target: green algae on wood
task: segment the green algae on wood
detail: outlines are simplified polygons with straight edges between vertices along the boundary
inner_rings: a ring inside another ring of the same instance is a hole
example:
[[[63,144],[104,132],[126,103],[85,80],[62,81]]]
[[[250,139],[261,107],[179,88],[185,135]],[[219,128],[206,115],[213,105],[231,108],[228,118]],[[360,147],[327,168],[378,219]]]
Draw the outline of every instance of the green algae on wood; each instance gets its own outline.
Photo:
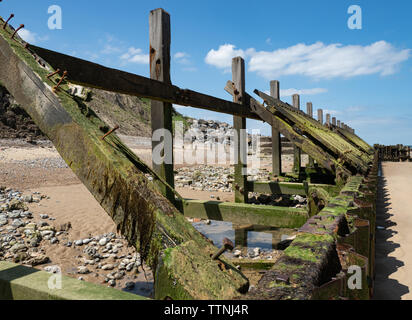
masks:
[[[191,256],[182,256],[183,262],[188,259],[192,261],[210,259],[209,253],[217,249],[194,229],[168,200],[163,197],[153,183],[144,175],[147,174],[159,180],[157,176],[131,151],[113,134],[102,141],[102,127],[107,125],[92,112],[86,112],[80,100],[67,93],[68,83],[64,81],[55,93],[51,90],[57,78],[48,79],[47,75],[53,71],[50,66],[42,67],[28,50],[24,49],[22,41],[11,41],[9,29],[0,30],[0,80],[4,83],[8,90],[32,118],[42,131],[49,137],[64,160],[115,222],[118,230],[123,234],[130,244],[136,247],[144,260],[149,261],[155,271],[159,269],[159,258],[165,249],[183,246],[188,242],[197,250],[191,250]],[[226,281],[221,280],[220,276],[223,271],[206,263],[202,270],[202,277],[211,279],[206,283],[198,283],[194,293],[201,292],[204,298],[215,298],[220,291],[213,290],[214,286],[232,294],[244,290],[248,285],[248,281],[239,272],[227,273],[225,277]],[[173,277],[195,280],[200,274],[174,274]],[[185,282],[181,282],[180,291],[191,292],[192,288],[188,288]],[[171,272],[185,272],[177,268],[167,271]],[[163,293],[168,287],[162,284]],[[160,268],[160,273],[165,270]]]

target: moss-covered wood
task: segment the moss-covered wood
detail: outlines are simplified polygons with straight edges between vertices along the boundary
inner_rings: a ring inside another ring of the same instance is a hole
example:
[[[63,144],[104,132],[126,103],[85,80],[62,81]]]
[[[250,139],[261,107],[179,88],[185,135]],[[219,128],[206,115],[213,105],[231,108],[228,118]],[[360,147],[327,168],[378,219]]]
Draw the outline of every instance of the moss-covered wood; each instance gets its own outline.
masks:
[[[219,292],[227,292],[223,297],[227,298],[245,290],[248,285],[247,279],[231,265],[232,272],[222,271],[216,263],[209,261],[210,254],[217,249],[191,226],[172,204],[159,193],[153,182],[149,181],[145,174],[158,178],[152,171],[113,134],[102,140],[106,125],[90,110],[84,106],[81,100],[72,96],[67,92],[68,84],[64,80],[58,90],[53,92],[52,88],[58,80],[59,76],[54,76],[48,79],[47,75],[54,70],[45,62],[25,48],[21,39],[10,40],[11,29],[0,30],[0,80],[54,144],[61,156],[115,222],[119,231],[125,236],[128,241],[138,249],[144,259],[156,270],[156,285],[162,285],[162,293],[172,288],[167,283],[159,282],[159,276],[165,273],[174,278],[174,284],[185,297],[220,299]],[[177,252],[186,249],[185,254],[180,256],[179,262],[185,266],[184,271],[171,263],[159,265],[159,259],[167,249]],[[202,268],[196,268],[196,261],[202,261]],[[175,298],[171,291],[170,298]],[[197,281],[200,277],[205,281]],[[189,281],[193,287],[188,286]]]

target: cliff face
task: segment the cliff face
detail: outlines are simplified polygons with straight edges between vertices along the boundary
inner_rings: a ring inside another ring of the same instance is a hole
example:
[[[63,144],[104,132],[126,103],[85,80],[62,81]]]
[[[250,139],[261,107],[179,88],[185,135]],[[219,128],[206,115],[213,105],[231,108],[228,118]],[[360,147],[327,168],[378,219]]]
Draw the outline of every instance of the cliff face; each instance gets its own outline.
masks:
[[[37,126],[28,115],[17,103],[4,87],[0,83],[0,138],[7,139],[14,139],[18,138],[30,141],[38,139],[46,139],[46,138]]]
[[[126,135],[147,137],[151,137],[150,112],[150,100],[147,99],[130,96],[94,89],[91,89],[91,100],[85,103],[110,127],[114,127],[117,123],[120,127],[118,133]]]
[[[150,100],[92,89],[90,101],[85,103],[105,122],[112,128],[117,124],[120,126],[119,133],[126,135],[147,137],[151,137],[150,116]],[[8,138],[13,139],[18,138],[31,140],[42,139],[47,139],[24,110],[17,103],[4,86],[0,85],[0,138]]]

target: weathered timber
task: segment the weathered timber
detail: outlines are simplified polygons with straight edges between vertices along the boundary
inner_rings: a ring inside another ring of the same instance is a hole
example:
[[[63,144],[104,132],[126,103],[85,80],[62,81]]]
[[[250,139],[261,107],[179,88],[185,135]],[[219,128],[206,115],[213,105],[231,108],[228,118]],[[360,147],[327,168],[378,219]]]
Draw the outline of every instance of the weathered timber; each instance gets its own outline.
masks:
[[[238,203],[248,203],[247,176],[247,143],[246,122],[246,118],[235,116],[233,118],[233,126],[235,133],[235,152],[236,162],[234,168],[234,180],[235,202]],[[245,96],[245,63],[243,58],[239,57],[235,57],[232,61],[232,75],[235,92],[233,99],[235,103],[245,106],[244,98]]]
[[[271,128],[272,132],[272,176],[276,177],[280,176],[282,172],[282,148],[280,132],[277,128],[272,126]],[[270,90],[271,96],[277,99],[280,99],[280,88],[279,81],[270,81]]]
[[[334,127],[334,130],[340,134],[342,136],[348,141],[356,147],[359,148],[368,154],[373,155],[374,153],[374,149],[366,142],[352,131],[348,131],[340,129],[341,128]]]
[[[308,192],[308,188],[319,188],[325,190],[328,194],[335,195],[339,193],[339,187],[334,185],[322,184],[308,184],[307,189],[303,183],[280,182],[262,181],[248,181],[248,187],[250,192],[254,192],[266,194],[285,195],[298,195],[305,196]]]
[[[176,86],[130,73],[110,68],[91,62],[29,44],[29,49],[37,54],[49,63],[54,69],[67,70],[69,71],[68,79],[71,83],[88,87],[135,96],[142,97],[184,106],[188,106],[243,117],[259,120],[261,119],[246,107],[232,102],[186,89],[182,89]]]
[[[173,141],[172,113],[173,108],[171,103],[153,100],[151,102],[151,117],[152,137],[156,137],[156,131],[161,132],[163,137],[163,141],[160,139],[152,139],[152,160],[153,170],[160,176],[174,189]],[[162,9],[157,9],[150,12],[149,20],[150,32],[150,75],[152,79],[171,85],[170,74],[170,46],[171,38],[170,15]],[[159,183],[159,188],[164,196],[174,203],[175,199],[174,193]],[[159,152],[159,157],[155,156]],[[156,149],[162,148],[161,151]],[[160,164],[158,160],[162,160]],[[162,159],[155,159],[156,157]]]
[[[317,162],[321,166],[330,172],[335,173],[337,167],[348,175],[350,175],[350,171],[343,167],[334,157],[332,153],[329,153],[313,142],[296,131],[290,123],[279,117],[279,115],[268,110],[261,104],[248,94],[246,92],[245,98],[245,102],[261,119],[277,129],[291,142],[296,145],[302,150],[313,157]],[[228,81],[224,89],[230,94],[233,95],[234,91],[232,81]]]
[[[219,221],[226,221],[238,224],[248,224],[282,228],[299,228],[308,220],[308,214],[306,209],[258,205],[239,203],[231,203],[215,201],[211,201],[191,200],[185,199],[183,203],[183,212],[186,217],[195,218],[207,219]]]
[[[268,95],[258,90],[253,91],[259,96],[266,101],[269,106],[269,110],[273,113],[277,112],[282,116],[284,120],[292,123],[300,132],[302,134],[322,145],[325,150],[329,150],[333,154],[334,158],[338,159],[349,169],[354,173],[366,173],[372,161],[372,157],[361,150],[356,148],[338,134],[330,130],[325,126],[307,116],[306,114],[279,100],[274,99]]]
[[[81,100],[68,94],[68,85],[64,80],[59,90],[54,93],[51,88],[57,79],[57,75],[47,80],[47,75],[54,71],[48,64],[44,67],[39,64],[30,52],[26,50],[20,40],[14,41],[9,38],[9,30],[0,30],[0,80],[40,128],[51,140],[62,157],[110,216],[129,243],[137,248],[143,259],[154,269],[156,282],[156,297],[162,299],[166,296],[175,299],[228,299],[248,289],[248,281],[233,265],[226,263],[227,268],[222,270],[217,262],[209,258],[217,249],[202,236],[168,200],[160,194],[156,186],[146,178],[145,173],[158,178],[150,169],[113,134],[102,140],[102,129],[105,125],[94,113],[86,112]]]
[[[284,254],[275,264],[260,280],[256,289],[247,294],[246,298],[255,299],[293,300],[320,299],[339,299],[343,297],[355,299],[370,299],[369,291],[370,285],[367,280],[369,275],[368,259],[370,254],[368,243],[374,241],[367,235],[369,228],[365,229],[366,223],[348,216],[348,212],[356,208],[355,199],[362,194],[360,190],[365,181],[363,176],[351,176],[345,187],[337,197],[331,199],[325,208],[317,215],[309,219],[300,230],[296,238],[284,252]],[[351,265],[361,266],[362,272],[362,290],[348,290],[347,281],[349,276],[348,269]],[[342,242],[354,240],[355,248]]]

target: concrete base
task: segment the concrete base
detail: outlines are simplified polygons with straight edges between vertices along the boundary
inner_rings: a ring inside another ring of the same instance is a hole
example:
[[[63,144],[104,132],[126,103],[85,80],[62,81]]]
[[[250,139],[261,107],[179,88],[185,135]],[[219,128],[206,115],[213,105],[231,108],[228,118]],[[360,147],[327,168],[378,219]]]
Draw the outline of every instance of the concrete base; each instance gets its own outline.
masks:
[[[91,283],[85,282],[65,276],[61,275],[61,286],[59,286],[59,281],[55,281],[60,275],[50,273],[8,262],[0,261],[0,300],[148,300],[147,298],[133,294],[106,287]],[[53,286],[61,288],[53,289]],[[52,290],[48,287],[50,283]]]

